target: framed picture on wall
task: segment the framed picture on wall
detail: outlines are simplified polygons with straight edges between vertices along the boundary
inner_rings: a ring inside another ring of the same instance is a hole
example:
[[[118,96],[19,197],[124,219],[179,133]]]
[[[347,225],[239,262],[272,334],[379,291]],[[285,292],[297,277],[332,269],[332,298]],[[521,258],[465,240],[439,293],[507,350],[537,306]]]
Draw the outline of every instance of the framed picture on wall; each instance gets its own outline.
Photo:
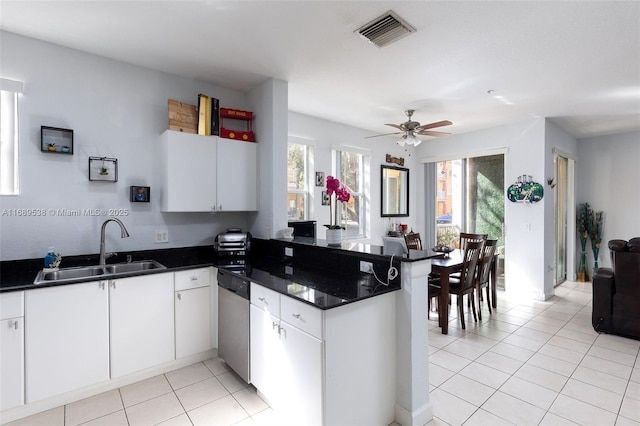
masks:
[[[104,157],[89,157],[89,181],[98,181],[117,182],[118,178],[118,172],[117,159]]]
[[[324,172],[316,172],[315,175],[316,180],[315,185],[319,187],[322,186],[324,186],[324,182],[325,178]]]
[[[73,155],[74,142],[73,139],[73,130],[69,129],[65,129],[46,126],[41,126],[41,151],[43,152],[63,154]]]
[[[150,202],[150,187],[146,186],[130,186],[130,202]]]
[[[321,201],[322,205],[330,205],[330,199],[328,195],[327,191],[322,191],[322,197]]]

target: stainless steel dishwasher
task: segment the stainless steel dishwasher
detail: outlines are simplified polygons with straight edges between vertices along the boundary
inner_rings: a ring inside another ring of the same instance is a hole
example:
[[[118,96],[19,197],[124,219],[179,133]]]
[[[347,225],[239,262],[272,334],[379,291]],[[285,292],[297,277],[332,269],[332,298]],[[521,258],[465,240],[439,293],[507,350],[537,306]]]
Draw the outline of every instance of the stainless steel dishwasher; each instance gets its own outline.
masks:
[[[218,269],[217,279],[219,288],[218,301],[219,322],[218,339],[218,354],[245,382],[250,383],[250,300],[249,293],[250,283],[236,274]]]

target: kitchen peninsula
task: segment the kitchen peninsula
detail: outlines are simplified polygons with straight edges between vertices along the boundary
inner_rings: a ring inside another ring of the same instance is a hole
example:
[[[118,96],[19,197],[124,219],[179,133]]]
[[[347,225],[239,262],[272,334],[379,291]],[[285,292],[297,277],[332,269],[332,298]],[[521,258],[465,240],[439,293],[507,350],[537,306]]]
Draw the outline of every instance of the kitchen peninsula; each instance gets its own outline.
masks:
[[[251,281],[253,318],[252,333],[262,333],[259,342],[271,342],[269,346],[254,351],[257,355],[251,381],[274,407],[283,406],[297,419],[307,419],[307,424],[388,424],[394,421],[406,425],[426,423],[432,416],[428,395],[427,364],[426,278],[433,253],[412,251],[409,255],[391,257],[382,255],[382,247],[344,242],[340,247],[329,247],[322,241],[255,240],[243,274]],[[222,259],[216,259],[211,246],[125,253],[113,261],[124,261],[129,254],[134,259],[155,259],[169,268],[157,274],[187,272],[204,268],[224,267]],[[76,287],[74,283],[33,285],[33,280],[39,264],[36,260],[3,262],[1,295]],[[107,377],[81,392],[73,389],[33,403],[28,399],[15,413],[28,413],[32,409],[47,406],[41,401],[64,402],[68,398],[100,392],[122,384],[127,378]],[[179,360],[174,357],[156,367],[152,366],[135,375],[179,368]],[[77,263],[64,266],[74,266],[95,261],[90,255],[65,259]],[[360,261],[369,262],[378,278],[360,271]],[[284,392],[271,388],[274,383],[292,385]],[[389,279],[388,270],[392,267],[400,271],[397,277]],[[210,273],[212,296],[215,288],[215,274]],[[217,313],[212,304],[213,325],[217,327]],[[212,337],[211,348],[216,349],[216,340]],[[286,357],[282,355],[289,350],[295,351]]]

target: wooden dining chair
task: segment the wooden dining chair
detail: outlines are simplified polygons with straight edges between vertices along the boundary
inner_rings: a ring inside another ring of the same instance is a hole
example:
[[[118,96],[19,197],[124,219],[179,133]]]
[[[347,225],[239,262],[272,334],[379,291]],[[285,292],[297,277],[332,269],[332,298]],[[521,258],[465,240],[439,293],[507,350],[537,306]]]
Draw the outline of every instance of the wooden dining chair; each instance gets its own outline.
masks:
[[[463,253],[463,264],[460,273],[460,278],[450,278],[449,287],[449,295],[453,294],[457,296],[457,302],[462,329],[466,329],[464,317],[464,307],[463,298],[465,294],[470,298],[473,316],[475,321],[477,321],[474,293],[476,286],[476,272],[480,256],[482,252],[484,241],[470,241],[466,243]]]
[[[491,307],[490,288],[489,284],[490,278],[490,273],[497,244],[497,240],[485,240],[481,256],[478,263],[476,278],[476,286],[478,306],[478,316],[479,320],[482,320],[481,311],[482,289],[486,287],[486,296],[489,313],[492,313]]]
[[[409,233],[404,236],[406,245],[408,249],[419,250],[423,250],[422,245],[420,234],[411,232],[412,233]]]

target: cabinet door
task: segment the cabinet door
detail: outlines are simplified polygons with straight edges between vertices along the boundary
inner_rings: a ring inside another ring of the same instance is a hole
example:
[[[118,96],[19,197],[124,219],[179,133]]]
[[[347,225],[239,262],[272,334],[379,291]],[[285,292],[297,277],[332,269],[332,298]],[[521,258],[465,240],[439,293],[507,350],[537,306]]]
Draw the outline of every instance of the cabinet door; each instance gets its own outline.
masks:
[[[216,203],[216,144],[217,138],[172,131],[168,131],[163,134],[162,143],[162,169],[163,182],[160,196],[162,211],[183,212],[215,211]]]
[[[113,280],[109,281],[110,307],[110,331],[111,377],[115,378],[171,361],[175,359],[174,320],[174,306],[173,273],[168,273],[157,274]]]
[[[109,340],[108,293],[104,282],[96,282],[85,283],[31,290],[25,293],[25,344],[26,402],[29,403],[104,381],[109,379]]]
[[[218,211],[257,211],[257,144],[255,143],[220,138],[218,142],[217,163],[217,179],[218,184],[217,193],[217,201]]]
[[[211,331],[210,308],[210,286],[178,291],[175,292],[175,323],[176,357],[177,359],[211,349]]]
[[[19,317],[0,321],[0,411],[18,406],[24,404],[24,317]]]
[[[284,358],[279,340],[279,319],[268,312],[253,305],[250,306],[250,340],[251,344],[250,359],[250,371],[251,383],[265,395],[269,402],[275,401],[280,390],[280,378],[279,376],[280,364]]]
[[[318,425],[323,424],[323,395],[322,391],[323,375],[323,342],[316,338],[281,320],[280,339],[282,350],[285,355],[286,362],[281,363],[279,383],[282,388],[282,393],[278,399],[290,419],[295,421],[299,424]]]

